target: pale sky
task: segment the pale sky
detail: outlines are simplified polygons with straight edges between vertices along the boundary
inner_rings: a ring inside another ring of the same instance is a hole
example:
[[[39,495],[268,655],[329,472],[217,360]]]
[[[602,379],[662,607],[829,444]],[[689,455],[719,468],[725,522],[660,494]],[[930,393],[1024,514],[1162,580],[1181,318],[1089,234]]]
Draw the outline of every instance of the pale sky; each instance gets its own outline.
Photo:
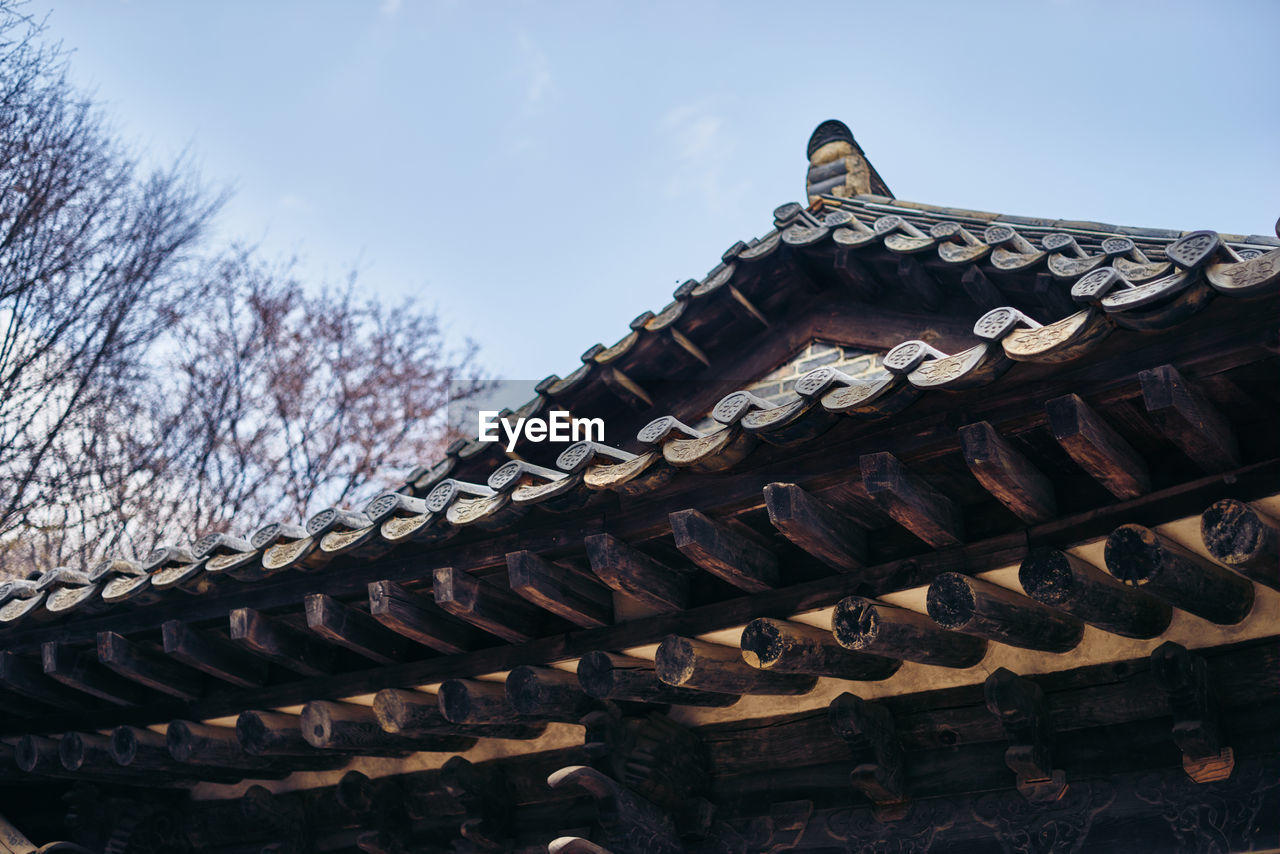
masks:
[[[731,243],[768,231],[774,206],[803,199],[807,135],[824,118],[845,120],[894,193],[903,199],[1021,215],[1086,219],[1129,225],[1272,234],[1280,200],[1280,2],[804,2],[414,2],[35,0],[28,6],[73,53],[72,76],[106,104],[119,130],[150,158],[190,151],[206,179],[235,188],[221,230],[279,255],[297,254],[310,278],[336,280],[354,264],[366,289],[394,301],[407,294],[438,310],[455,335],[475,337],[492,374],[513,380],[568,374],[593,342],[612,344],[642,310],[660,310],[681,280],[702,277]]]

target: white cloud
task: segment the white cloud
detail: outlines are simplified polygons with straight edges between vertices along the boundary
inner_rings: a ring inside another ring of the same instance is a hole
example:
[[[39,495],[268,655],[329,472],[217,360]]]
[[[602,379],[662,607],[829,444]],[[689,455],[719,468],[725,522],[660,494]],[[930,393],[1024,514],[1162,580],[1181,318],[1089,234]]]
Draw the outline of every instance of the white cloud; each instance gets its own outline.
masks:
[[[522,113],[526,116],[534,115],[540,111],[544,103],[555,91],[555,83],[546,54],[539,50],[527,34],[520,32],[518,39],[522,59],[521,72],[525,79],[525,86],[521,108]]]
[[[658,129],[670,152],[670,172],[664,185],[669,197],[699,196],[709,210],[720,210],[743,190],[742,186],[727,186],[723,179],[726,163],[732,156],[736,146],[725,121],[706,101],[693,104],[681,105],[670,110],[660,119]]]
[[[378,10],[380,15],[387,17],[394,17],[401,9],[403,5],[403,0],[382,0]]]

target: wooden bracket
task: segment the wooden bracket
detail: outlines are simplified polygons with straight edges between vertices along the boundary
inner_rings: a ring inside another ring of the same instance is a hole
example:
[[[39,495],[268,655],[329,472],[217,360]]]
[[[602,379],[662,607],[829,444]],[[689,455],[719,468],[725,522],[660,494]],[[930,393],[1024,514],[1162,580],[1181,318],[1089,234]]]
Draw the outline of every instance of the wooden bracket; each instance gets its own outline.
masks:
[[[669,518],[677,548],[687,557],[703,569],[748,592],[759,592],[777,587],[780,582],[780,570],[777,558],[772,552],[741,534],[693,509],[672,512]]]
[[[984,489],[1026,523],[1044,522],[1056,516],[1057,508],[1053,484],[1038,468],[1004,438],[986,421],[961,427],[959,434],[965,462]]]
[[[334,648],[317,637],[283,622],[271,618],[251,608],[238,608],[230,613],[230,638],[246,649],[291,671],[306,676],[320,676],[330,674],[334,665]]]
[[[1052,729],[1043,692],[1038,685],[1003,668],[999,668],[988,677],[984,685],[985,702],[989,711],[998,717],[1011,743],[1005,754],[1006,765],[1015,773],[1018,791],[1030,802],[1042,804],[1057,801],[1065,794],[1067,786],[1064,771],[1053,768],[1050,750]]]
[[[125,678],[159,692],[187,701],[198,699],[203,694],[204,682],[202,674],[172,659],[156,649],[133,642],[114,632],[100,632],[97,636],[97,651],[99,660],[107,667]]]
[[[863,568],[867,558],[867,530],[796,485],[787,483],[771,483],[764,488],[764,497],[770,521],[788,539],[829,566],[841,572],[854,572]]]
[[[1241,466],[1241,457],[1234,430],[1229,419],[1193,386],[1187,382],[1171,364],[1140,372],[1139,377],[1146,410],[1156,426],[1196,464],[1208,473],[1226,472]]]
[[[601,842],[620,851],[643,851],[647,854],[683,854],[685,849],[680,840],[675,823],[671,816],[660,808],[599,771],[586,766],[570,766],[556,771],[548,777],[548,785],[555,790],[579,790],[590,796],[597,806],[597,820],[602,832]]]
[[[508,589],[478,580],[461,569],[443,566],[434,570],[433,594],[437,605],[454,616],[483,630],[512,643],[524,643],[536,637],[542,620],[542,612],[532,604]]]
[[[852,693],[844,693],[834,699],[828,707],[828,718],[833,731],[847,742],[854,752],[856,765],[850,776],[850,783],[872,801],[877,819],[883,822],[900,819],[905,815],[909,801],[905,789],[905,767],[902,746],[895,730],[892,714],[881,705],[865,701]]]
[[[1151,485],[1146,462],[1134,448],[1103,420],[1077,395],[1072,394],[1050,400],[1046,404],[1051,431],[1062,448],[1090,475],[1115,496],[1122,500],[1136,498],[1150,491]]]
[[[268,681],[268,663],[237,645],[225,636],[211,630],[199,630],[177,620],[170,620],[161,625],[164,652],[175,660],[229,684],[245,688],[260,687]]]
[[[308,628],[331,643],[348,649],[366,659],[381,664],[389,664],[406,661],[414,657],[414,645],[402,635],[386,627],[372,616],[323,593],[306,595],[304,604]]]
[[[371,616],[387,628],[415,642],[442,653],[450,654],[468,651],[476,645],[478,634],[473,627],[446,614],[430,596],[414,592],[394,581],[384,580],[370,583],[368,589]]]
[[[45,674],[66,686],[112,704],[125,706],[140,705],[150,697],[149,693],[139,685],[120,676],[102,665],[92,651],[76,651],[56,641],[47,641],[42,646],[42,663]]]
[[[921,478],[910,471],[891,453],[883,452],[861,456],[860,463],[863,481],[868,494],[897,522],[934,548],[944,548],[963,543],[963,530],[960,510],[950,499],[935,490]]]
[[[440,778],[443,787],[463,809],[464,813],[460,828],[461,835],[479,850],[496,852],[511,850],[509,843],[514,812],[514,803],[508,782],[499,770],[489,767],[476,766],[464,758],[455,756],[442,765]]]
[[[683,610],[688,603],[689,582],[686,574],[666,566],[610,534],[602,533],[586,537],[584,543],[593,573],[611,588],[657,611],[674,612]]]
[[[1152,672],[1158,685],[1167,694],[1174,721],[1172,736],[1183,755],[1183,768],[1191,779],[1198,783],[1220,782],[1230,777],[1234,767],[1234,750],[1223,745],[1219,710],[1205,660],[1170,640],[1154,650],[1151,656]]]
[[[509,582],[513,591],[539,607],[584,628],[597,628],[609,625],[613,617],[612,593],[591,574],[560,564],[554,564],[530,551],[523,550],[506,554]]]

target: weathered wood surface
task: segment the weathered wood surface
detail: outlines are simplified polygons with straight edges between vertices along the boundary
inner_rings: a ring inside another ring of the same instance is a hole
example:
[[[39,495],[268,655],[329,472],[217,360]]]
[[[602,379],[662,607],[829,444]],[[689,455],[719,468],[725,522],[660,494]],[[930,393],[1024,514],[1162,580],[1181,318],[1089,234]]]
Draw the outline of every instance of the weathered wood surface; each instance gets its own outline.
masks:
[[[686,848],[681,844],[674,820],[661,809],[597,770],[586,766],[571,766],[557,771],[548,777],[548,786],[554,790],[579,790],[592,798],[598,806],[598,821],[607,839],[614,839],[628,847],[619,850],[642,850],[651,854],[681,854]]]
[[[802,694],[812,690],[816,683],[816,677],[787,673],[765,671],[750,667],[742,659],[740,650],[699,640],[671,635],[662,641],[656,653],[656,671],[660,680],[670,685],[725,694]]]
[[[1209,506],[1201,516],[1201,534],[1206,547],[1215,560],[1273,589],[1280,589],[1280,521],[1243,502],[1233,499],[1222,499]]]
[[[1207,472],[1224,472],[1238,467],[1242,461],[1235,432],[1229,419],[1209,401],[1170,364],[1139,373],[1143,398],[1148,415],[1160,430],[1194,462]]]
[[[197,629],[177,620],[169,620],[162,625],[162,641],[165,654],[177,661],[226,683],[244,688],[259,687],[268,681],[268,663],[237,645],[225,636],[214,631]]]
[[[103,632],[98,635],[97,652],[99,660],[108,668],[125,678],[159,692],[187,701],[196,699],[204,693],[204,680],[199,672],[171,659],[158,650],[131,641],[114,632]]]
[[[863,681],[878,681],[893,675],[902,664],[898,659],[851,651],[837,643],[832,633],[806,624],[767,618],[759,618],[749,623],[743,631],[740,644],[743,660],[756,669],[782,673],[795,673]]]
[[[642,659],[598,651],[590,651],[580,659],[577,670],[578,680],[585,693],[598,699],[622,700],[640,702],[697,706],[721,706],[730,705],[739,699],[736,695],[700,691],[672,686],[658,679],[655,662]]]
[[[1104,557],[1109,572],[1124,583],[1138,587],[1181,609],[1216,623],[1226,625],[1238,623],[1247,616],[1254,602],[1254,587],[1244,576],[1207,561],[1149,528],[1134,524],[1125,524],[1114,530],[1106,542]]]
[[[837,603],[832,620],[834,637],[841,646],[857,651],[945,667],[964,668],[976,665],[986,654],[988,641],[984,638],[943,629],[926,615],[858,596],[850,596]]]
[[[371,615],[386,627],[415,642],[445,654],[464,652],[478,645],[478,637],[474,628],[444,613],[431,597],[416,593],[394,581],[384,580],[369,583],[368,591]]]
[[[504,683],[473,680],[451,679],[442,683],[437,692],[439,709],[446,720],[456,724],[507,724],[524,722],[507,697]]]
[[[688,605],[689,585],[688,579],[683,573],[666,566],[612,535],[601,533],[586,537],[584,543],[592,571],[611,588],[655,610],[665,612],[678,612]]]
[[[910,471],[893,454],[883,452],[861,456],[860,463],[863,482],[869,495],[897,522],[935,549],[958,545],[964,541],[961,511],[951,500],[934,489],[921,478]]]
[[[377,756],[400,755],[415,751],[457,752],[465,750],[475,744],[475,738],[455,735],[389,733],[382,728],[372,708],[362,705],[325,701],[313,701],[305,706],[301,715],[300,728],[307,743],[318,749]]]
[[[1049,400],[1046,405],[1052,433],[1064,450],[1088,473],[1119,499],[1131,499],[1150,492],[1151,484],[1146,462],[1136,450],[1102,419],[1078,395],[1072,394]]]
[[[314,636],[249,608],[239,608],[230,613],[230,639],[251,652],[296,673],[306,676],[319,676],[329,674],[334,668],[334,647]]]
[[[1138,638],[1150,638],[1161,634],[1169,625],[1173,613],[1167,603],[1136,588],[1128,586],[1078,557],[1056,549],[1038,548],[1029,553],[1019,566],[1019,582],[1026,593],[1038,602],[1068,613],[1113,634]]]
[[[191,721],[176,720],[169,723],[165,736],[168,752],[173,759],[180,763],[243,771],[254,776],[261,772],[268,776],[281,772],[276,760],[251,755],[242,748],[233,727],[214,726]]]
[[[396,689],[383,689],[376,694],[372,708],[381,726],[388,732],[409,735],[465,735],[489,738],[530,739],[540,736],[545,730],[547,724],[539,722],[495,724],[458,724],[450,722],[441,712],[438,698],[434,694]]]
[[[475,579],[462,570],[450,566],[435,569],[433,591],[436,604],[447,612],[472,625],[511,643],[520,643],[530,640],[539,633],[542,619],[539,609],[510,590]]]
[[[988,710],[999,719],[1011,743],[1005,752],[1005,764],[1015,773],[1018,790],[1032,803],[1050,803],[1062,797],[1066,784],[1065,772],[1053,767],[1051,748],[1053,731],[1043,691],[1037,683],[1020,677],[1003,667],[993,672],[984,683],[984,696]]]
[[[782,583],[780,569],[776,556],[764,547],[694,509],[688,509],[670,513],[670,524],[677,548],[687,557],[701,568],[748,592],[756,592],[777,587]]]
[[[1057,505],[1053,484],[1040,470],[1006,440],[986,421],[961,427],[959,434],[964,459],[970,470],[986,490],[1021,519],[1029,523],[1044,522],[1057,516]]]
[[[1074,617],[1047,607],[1026,597],[982,580],[949,571],[935,578],[928,588],[927,605],[929,616],[943,628],[970,633],[1016,647],[1059,653],[1071,650],[1080,642],[1083,632],[1083,623]]]
[[[0,652],[0,684],[4,689],[30,701],[59,708],[80,708],[84,703],[83,693],[71,690],[49,677],[44,670],[40,661],[11,652]]]
[[[153,774],[161,778],[166,775],[184,777],[212,782],[236,782],[243,778],[243,772],[225,768],[179,762],[169,752],[165,735],[141,727],[121,726],[112,731],[108,748],[112,760],[122,768],[138,774]]]
[[[244,750],[251,755],[262,757],[279,756],[315,756],[318,750],[305,739],[301,727],[302,722],[299,715],[268,711],[248,710],[238,716],[235,727],[236,737]]]
[[[98,661],[95,653],[88,651],[77,652],[55,641],[49,641],[42,646],[42,663],[44,672],[53,679],[68,687],[115,705],[126,706],[140,705],[149,699],[148,694],[141,686],[122,677],[105,667]]]
[[[505,682],[506,696],[511,705],[519,714],[538,719],[553,720],[576,723],[587,713],[601,707],[599,702],[583,692],[578,680],[574,674],[555,668],[523,665],[512,670],[508,675]]]
[[[797,485],[788,483],[773,483],[766,486],[763,493],[770,522],[788,539],[829,566],[841,572],[855,572],[861,570],[867,561],[867,535],[864,527],[843,515]]]
[[[892,714],[881,705],[867,702],[853,694],[845,693],[833,699],[828,708],[828,718],[833,731],[849,745],[856,764],[850,774],[850,783],[880,808],[878,815],[886,820],[902,817],[907,794],[905,788],[905,769],[902,746],[896,733]]]
[[[613,621],[612,593],[594,577],[569,566],[554,564],[527,550],[509,553],[506,557],[509,581],[513,591],[539,607],[568,620],[576,625],[588,628],[607,626]]]
[[[416,658],[415,646],[404,636],[389,629],[371,616],[322,593],[309,594],[304,601],[305,614],[308,627],[327,641],[350,650],[362,657],[380,664],[387,664]]]

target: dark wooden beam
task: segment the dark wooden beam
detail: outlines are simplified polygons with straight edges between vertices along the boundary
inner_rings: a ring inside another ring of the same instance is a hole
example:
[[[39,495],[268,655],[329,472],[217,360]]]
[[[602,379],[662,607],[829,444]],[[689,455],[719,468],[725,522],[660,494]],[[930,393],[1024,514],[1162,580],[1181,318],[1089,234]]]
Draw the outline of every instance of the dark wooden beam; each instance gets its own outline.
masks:
[[[235,727],[235,736],[246,753],[260,757],[283,756],[316,756],[317,750],[304,737],[302,731],[302,718],[298,715],[267,711],[248,710],[238,715]]]
[[[370,614],[388,628],[411,640],[442,653],[448,654],[464,652],[478,646],[478,637],[474,628],[445,614],[431,597],[416,593],[393,581],[385,580],[369,583]]]
[[[314,636],[294,627],[249,608],[239,608],[230,613],[230,639],[253,653],[296,673],[307,676],[321,676],[332,672],[334,664],[334,648]]]
[[[1037,804],[1050,804],[1062,797],[1067,783],[1064,772],[1053,767],[1051,749],[1053,733],[1043,691],[1036,683],[1021,677],[1002,667],[993,672],[984,682],[984,697],[988,710],[998,718],[1011,743],[1005,752],[1005,763],[1015,774],[1017,788],[1028,801]]]
[[[1056,440],[1077,464],[1119,499],[1131,499],[1148,493],[1151,487],[1147,464],[1138,452],[1101,418],[1077,395],[1071,394],[1050,400],[1046,404],[1050,428]]]
[[[460,752],[474,745],[477,739],[465,736],[428,734],[410,735],[385,732],[371,708],[361,705],[324,701],[313,701],[304,707],[301,717],[301,729],[306,742],[319,749],[340,751],[365,755],[402,755],[409,752],[423,751],[442,752]]]
[[[199,698],[204,692],[204,680],[199,672],[171,659],[158,650],[129,640],[113,632],[103,632],[98,634],[97,655],[102,664],[123,677],[153,690],[187,701]]]
[[[1058,515],[1054,488],[1051,481],[1029,460],[1006,440],[986,421],[961,427],[959,433],[962,451],[966,463],[983,488],[1020,518],[1029,523],[1044,522]]]
[[[757,592],[778,587],[781,581],[778,561],[773,553],[739,533],[693,509],[671,512],[669,519],[677,548],[698,566],[743,590]]]
[[[867,559],[867,540],[865,528],[835,510],[797,485],[788,483],[771,483],[764,488],[765,502],[770,521],[788,539],[829,566],[841,572],[861,571]]]
[[[1239,467],[1241,459],[1238,443],[1230,420],[1185,379],[1172,365],[1164,365],[1138,374],[1148,415],[1158,428],[1195,463],[1207,472],[1223,472]]]
[[[42,646],[42,663],[44,672],[53,679],[68,687],[113,704],[124,706],[140,705],[149,699],[149,695],[141,686],[120,676],[102,665],[93,651],[75,651],[55,641],[49,641]]]
[[[952,572],[940,574],[930,585],[927,594],[928,615],[943,628],[973,634],[1013,646],[1050,652],[1068,652],[1080,642],[1083,632],[1083,623],[1074,617],[1054,610],[1017,593],[979,579]]]
[[[508,700],[503,683],[473,680],[451,679],[440,684],[437,694],[439,709],[446,720],[456,724],[506,724],[526,722]]]
[[[121,726],[112,731],[108,748],[113,761],[124,769],[141,774],[173,775],[214,782],[231,783],[243,779],[244,773],[239,771],[179,762],[169,753],[166,736],[141,727]]]
[[[782,673],[795,673],[863,681],[885,680],[899,669],[901,661],[896,659],[850,651],[836,642],[831,632],[801,623],[767,618],[759,618],[750,622],[743,631],[740,644],[743,658],[750,666],[763,670]]]
[[[450,567],[441,567],[434,571],[433,593],[437,605],[451,614],[474,626],[512,643],[523,643],[539,635],[542,618],[539,609],[506,588],[480,581],[462,570]]]
[[[1254,600],[1253,584],[1244,576],[1207,561],[1156,532],[1140,525],[1128,524],[1118,527],[1109,537],[1103,552],[1108,572],[1128,585],[1137,586],[1177,607],[1215,623],[1226,625],[1238,623],[1248,615]]]
[[[612,593],[593,576],[569,566],[553,564],[527,549],[506,554],[509,582],[513,591],[535,605],[584,628],[594,628],[609,625],[613,618]]]
[[[0,685],[14,694],[26,699],[60,708],[81,708],[84,704],[84,697],[80,692],[68,689],[45,673],[40,661],[7,651],[0,653]]]
[[[583,692],[576,676],[572,673],[550,667],[539,667],[523,665],[513,669],[508,675],[505,682],[506,696],[511,705],[519,714],[541,719],[576,723],[586,714],[600,707],[600,703]]]
[[[251,755],[244,750],[236,736],[234,727],[215,726],[191,721],[176,720],[169,723],[166,733],[166,742],[170,755],[179,763],[237,770],[249,777],[282,777],[295,770],[318,770],[340,766],[327,756],[314,759],[303,757],[260,757]]]
[[[175,660],[224,682],[240,687],[249,688],[265,685],[268,680],[269,663],[250,653],[215,631],[196,629],[180,621],[172,620],[162,624],[162,639],[164,652]]]
[[[376,694],[372,708],[382,728],[388,732],[406,735],[461,735],[487,738],[528,739],[537,738],[545,732],[546,724],[539,722],[499,724],[455,724],[446,719],[440,710],[438,698],[433,694],[397,689],[383,689]]]
[[[945,667],[964,668],[976,665],[986,655],[987,643],[985,638],[942,629],[926,615],[858,596],[849,596],[837,603],[833,616],[833,636],[840,645],[852,650]]]
[[[963,527],[959,508],[948,498],[935,490],[921,478],[910,471],[891,453],[883,452],[861,456],[860,463],[863,483],[871,498],[894,519],[930,546],[940,548],[958,545],[963,542]]]
[[[881,705],[867,702],[853,694],[844,693],[833,700],[828,708],[828,719],[834,732],[848,743],[854,754],[855,767],[850,774],[850,783],[875,805],[877,818],[883,821],[904,817],[907,798],[905,787],[906,776],[902,745],[895,731],[892,714]]]
[[[308,627],[327,641],[350,650],[364,658],[382,664],[405,661],[415,657],[414,645],[405,637],[387,628],[371,616],[322,593],[315,593],[305,597],[305,613]]]
[[[1167,603],[1137,588],[1128,586],[1081,559],[1057,549],[1039,548],[1029,553],[1019,567],[1019,581],[1024,591],[1036,601],[1075,616],[1106,631],[1126,637],[1151,638],[1163,633],[1170,623],[1172,612]]]
[[[736,695],[706,692],[672,686],[658,679],[655,662],[593,650],[580,658],[577,671],[579,682],[586,694],[594,698],[664,704],[719,707],[733,704],[739,699]]]
[[[802,694],[811,691],[816,683],[816,677],[797,674],[766,671],[751,667],[744,662],[740,650],[699,640],[671,635],[662,641],[657,651],[655,661],[658,678],[669,685],[725,694]]]
[[[1201,534],[1207,549],[1214,559],[1266,586],[1280,590],[1280,521],[1243,502],[1233,499],[1224,499],[1216,502],[1204,511],[1201,517]]]
[[[585,538],[584,542],[592,571],[608,586],[654,610],[662,612],[675,612],[685,608],[688,601],[689,581],[685,574],[666,566],[610,534],[595,534]]]

